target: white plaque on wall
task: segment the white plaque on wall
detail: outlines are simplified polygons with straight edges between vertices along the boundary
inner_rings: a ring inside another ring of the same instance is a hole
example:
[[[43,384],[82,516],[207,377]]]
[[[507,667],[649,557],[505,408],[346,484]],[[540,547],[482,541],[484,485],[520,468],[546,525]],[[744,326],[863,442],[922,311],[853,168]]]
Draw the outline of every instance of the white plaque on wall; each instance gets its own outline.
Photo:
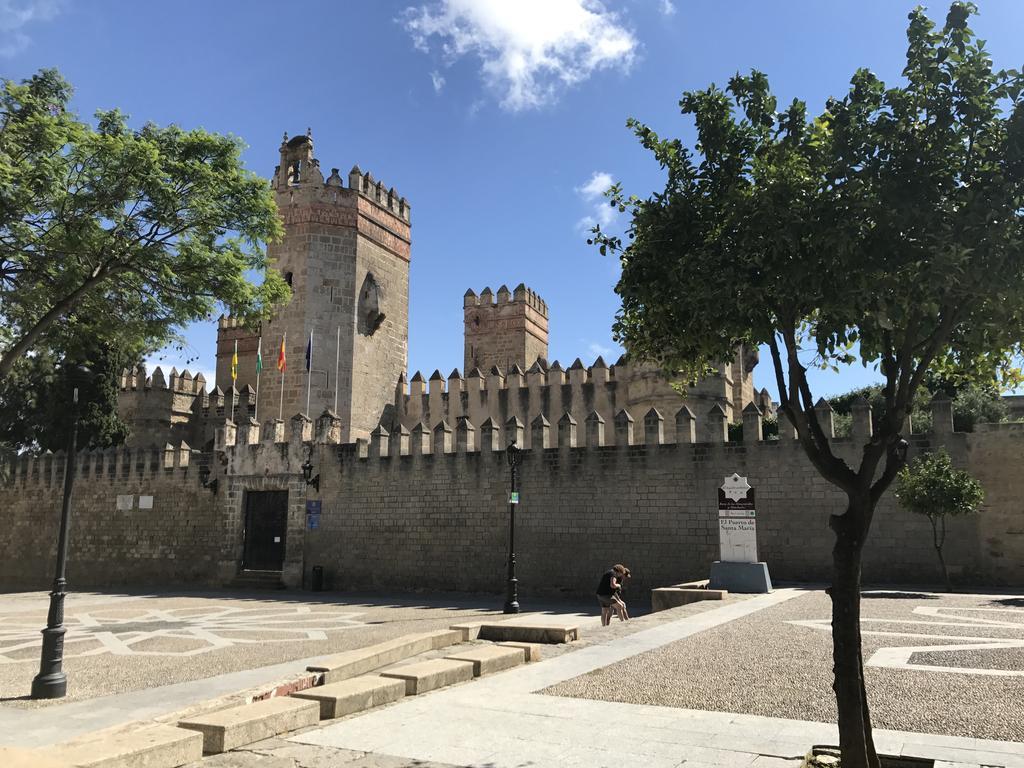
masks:
[[[138,508],[141,510],[146,509],[153,509],[153,495],[140,495]]]
[[[134,495],[118,495],[116,501],[116,508],[120,511],[130,511],[133,507],[134,499]]]

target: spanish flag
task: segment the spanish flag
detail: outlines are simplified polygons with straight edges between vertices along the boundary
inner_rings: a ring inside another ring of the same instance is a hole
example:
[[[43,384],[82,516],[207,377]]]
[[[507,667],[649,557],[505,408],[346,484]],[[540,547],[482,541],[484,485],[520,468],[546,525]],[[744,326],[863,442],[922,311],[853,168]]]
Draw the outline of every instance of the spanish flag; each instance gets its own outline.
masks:
[[[286,352],[285,337],[283,337],[281,342],[277,364],[278,370],[283,373],[286,369],[287,365],[286,360]]]
[[[237,340],[235,340],[234,345],[234,349],[233,354],[231,360],[231,374],[232,384],[233,387],[237,379],[238,354],[237,353]]]

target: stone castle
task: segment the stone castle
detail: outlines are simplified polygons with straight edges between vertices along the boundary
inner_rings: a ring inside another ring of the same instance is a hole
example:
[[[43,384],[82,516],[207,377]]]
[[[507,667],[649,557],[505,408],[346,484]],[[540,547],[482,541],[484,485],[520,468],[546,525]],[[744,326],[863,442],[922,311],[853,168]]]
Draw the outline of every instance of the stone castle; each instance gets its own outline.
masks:
[[[294,298],[257,332],[245,329],[228,316],[218,320],[216,387],[207,393],[205,380],[186,371],[125,371],[118,411],[131,430],[130,447],[160,446],[184,440],[191,446],[211,446],[217,423],[306,411],[305,345],[311,332],[315,341],[309,415],[329,410],[341,419],[343,443],[368,437],[378,425],[414,427],[422,421],[432,430],[443,419],[453,425],[461,415],[478,425],[488,418],[502,424],[514,416],[529,424],[539,415],[556,418],[567,411],[581,423],[595,409],[608,423],[622,409],[638,421],[653,407],[674,415],[682,406],[701,414],[717,403],[729,422],[738,422],[744,408],[752,403],[763,412],[774,413],[770,395],[752,386],[757,351],[740,350],[733,361],[680,395],[656,369],[622,359],[610,368],[600,357],[586,369],[579,357],[565,369],[557,360],[548,364],[548,306],[539,295],[521,283],[511,292],[503,284],[496,292],[467,290],[463,302],[465,333],[464,376],[457,368],[446,376],[436,369],[427,381],[418,371],[407,380],[409,273],[411,250],[409,202],[354,166],[345,185],[336,167],[325,182],[308,133],[283,142],[271,182],[287,233],[282,241],[270,245],[269,254],[292,288]],[[279,345],[287,338],[285,385],[275,367]],[[257,343],[262,335],[264,370],[257,387],[256,366]],[[231,381],[231,359],[237,347],[237,380]],[[667,436],[674,440],[674,421]]]
[[[257,392],[255,356],[259,336],[224,317],[218,323],[216,388],[184,371],[125,371],[118,411],[132,429],[128,445],[104,451],[84,451],[72,458],[75,486],[68,569],[71,587],[124,585],[174,587],[264,583],[296,588],[309,584],[312,567],[321,565],[329,588],[501,590],[504,586],[509,476],[504,450],[513,441],[522,448],[516,536],[521,599],[537,594],[589,594],[597,575],[613,561],[631,564],[634,591],[706,576],[718,552],[717,490],[724,476],[739,472],[757,489],[757,543],[776,580],[827,580],[831,574],[829,515],[843,509],[844,497],[817,474],[782,418],[778,440],[765,440],[761,428],[772,402],[751,381],[757,355],[742,349],[712,375],[679,393],[654,369],[631,360],[548,363],[549,307],[526,285],[464,294],[465,349],[462,372],[407,375],[410,203],[356,167],[344,182],[335,168],[325,181],[308,134],[283,141],[272,182],[287,234],[269,250],[293,290],[293,300],[260,329],[264,369]],[[974,433],[954,433],[949,400],[934,401],[931,432],[910,435],[912,454],[941,447],[979,479],[988,494],[981,514],[951,521],[945,556],[954,578],[968,583],[1024,585],[1024,476],[1004,469],[1024,461],[1024,424],[981,425]],[[18,457],[0,489],[0,589],[46,588],[51,575],[67,457],[50,454]],[[928,521],[904,511],[888,493],[880,502],[862,566],[866,582],[934,583],[939,578]],[[832,437],[835,453],[853,458],[872,429],[870,410],[854,409],[852,437]],[[307,409],[304,350],[310,331],[316,340]],[[274,362],[285,335],[288,364],[283,386]],[[230,360],[238,342],[237,388],[231,388]],[[818,416],[830,436],[831,410],[822,400]],[[727,427],[742,422],[742,441]]]

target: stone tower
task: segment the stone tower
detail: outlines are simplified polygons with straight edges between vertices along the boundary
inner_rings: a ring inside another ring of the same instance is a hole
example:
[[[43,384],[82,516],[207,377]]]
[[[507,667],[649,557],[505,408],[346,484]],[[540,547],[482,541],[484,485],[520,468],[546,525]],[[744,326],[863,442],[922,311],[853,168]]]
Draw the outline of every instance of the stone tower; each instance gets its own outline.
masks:
[[[263,370],[258,393],[258,412],[260,420],[306,412],[307,386],[305,351],[310,332],[313,336],[309,416],[314,419],[326,409],[335,410],[342,421],[342,441],[368,436],[393,398],[394,384],[407,367],[409,262],[410,258],[410,205],[393,190],[355,166],[344,183],[336,167],[325,181],[314,153],[311,133],[282,141],[279,162],[271,181],[285,229],[284,239],[269,246],[268,253],[293,290],[292,300],[262,327]],[[230,387],[229,362],[236,336],[239,340],[239,387],[255,381],[255,344],[228,321],[218,328],[218,385],[226,391]],[[277,370],[279,350],[285,334],[287,367],[283,377]],[[227,379],[220,381],[222,367]]]
[[[478,296],[471,290],[467,291],[464,298],[465,348],[463,369],[467,374],[476,367],[485,374],[496,366],[506,371],[516,363],[525,371],[540,358],[546,359],[548,352],[548,311],[546,303],[534,292],[521,283],[511,292],[502,284],[495,297],[487,287]]]

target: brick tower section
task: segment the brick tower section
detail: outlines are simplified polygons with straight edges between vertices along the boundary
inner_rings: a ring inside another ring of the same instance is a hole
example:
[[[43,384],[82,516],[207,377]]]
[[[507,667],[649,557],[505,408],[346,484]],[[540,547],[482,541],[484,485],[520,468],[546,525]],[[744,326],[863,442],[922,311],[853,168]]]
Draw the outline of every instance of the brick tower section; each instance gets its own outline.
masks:
[[[231,372],[231,361],[237,344],[238,363],[236,380],[234,385],[239,391],[247,385],[256,388],[256,376],[255,365],[258,343],[258,336],[244,327],[234,318],[222,316],[218,322],[216,360],[216,385],[227,393],[232,385]],[[263,351],[265,359],[267,350]]]
[[[488,287],[478,296],[471,290],[467,291],[464,298],[465,347],[464,358],[464,370],[467,374],[475,368],[486,374],[495,366],[505,372],[516,363],[525,371],[540,358],[546,359],[548,352],[548,311],[546,303],[534,292],[521,283],[512,293],[503,285],[494,296]]]
[[[394,385],[407,366],[410,241],[410,207],[407,201],[355,166],[349,174],[347,186],[336,168],[325,181],[314,154],[311,134],[282,141],[279,164],[271,181],[285,229],[284,239],[268,247],[268,254],[292,288],[292,300],[262,327],[263,370],[257,400],[260,421],[282,416],[286,421],[297,413],[306,413],[307,387],[305,352],[310,332],[314,335],[308,416],[314,419],[325,410],[335,410],[342,421],[342,441],[348,442],[371,434],[394,395]],[[227,323],[218,329],[218,385],[222,387],[221,370],[229,371],[234,335],[242,333]],[[252,336],[243,344],[243,334],[239,336],[239,387],[255,378],[255,344]],[[286,370],[283,376],[277,368],[280,347],[286,335]],[[243,378],[243,347],[247,353]]]

